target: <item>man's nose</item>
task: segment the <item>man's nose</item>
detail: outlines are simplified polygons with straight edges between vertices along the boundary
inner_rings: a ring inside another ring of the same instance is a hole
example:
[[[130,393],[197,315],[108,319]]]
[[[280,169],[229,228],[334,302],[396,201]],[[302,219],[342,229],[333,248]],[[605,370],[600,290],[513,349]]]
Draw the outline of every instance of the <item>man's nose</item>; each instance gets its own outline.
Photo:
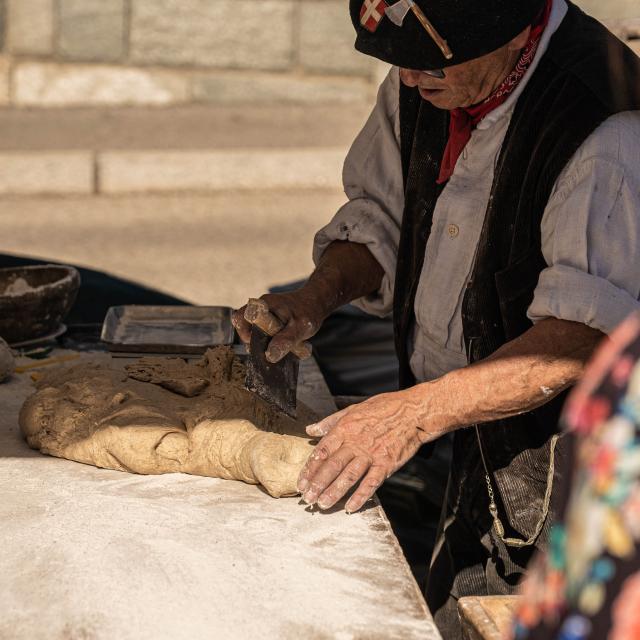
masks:
[[[400,79],[406,86],[411,87],[416,87],[419,82],[420,71],[416,70],[401,68],[400,71]]]

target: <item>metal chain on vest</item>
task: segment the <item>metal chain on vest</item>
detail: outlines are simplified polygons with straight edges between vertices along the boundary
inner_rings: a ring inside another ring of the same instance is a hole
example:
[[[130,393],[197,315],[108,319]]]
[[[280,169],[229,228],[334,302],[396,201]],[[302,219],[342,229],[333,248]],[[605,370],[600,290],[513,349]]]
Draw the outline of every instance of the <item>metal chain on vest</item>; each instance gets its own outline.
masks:
[[[486,461],[482,442],[478,425],[475,426],[487,487],[487,491],[489,499],[489,511],[493,520],[493,527],[495,532],[498,537],[506,546],[511,547],[521,548],[533,545],[539,536],[543,528],[549,512],[552,492],[555,469],[555,452],[557,443],[560,437],[559,433],[551,437],[551,441],[549,470],[547,476],[547,484],[544,499],[541,518],[537,524],[533,534],[526,541],[518,538],[505,537],[505,531],[504,526],[499,516],[493,486]]]

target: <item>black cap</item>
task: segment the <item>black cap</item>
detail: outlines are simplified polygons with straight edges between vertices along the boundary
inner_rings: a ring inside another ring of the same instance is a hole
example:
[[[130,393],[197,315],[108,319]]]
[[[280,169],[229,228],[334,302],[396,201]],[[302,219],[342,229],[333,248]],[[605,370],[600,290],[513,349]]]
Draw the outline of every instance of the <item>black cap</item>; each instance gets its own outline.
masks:
[[[458,64],[483,56],[504,46],[535,21],[545,6],[547,0],[414,0],[416,4],[450,48],[453,55],[449,60],[429,35],[413,11],[409,10],[401,26],[397,26],[385,14],[372,32],[361,25],[360,16],[365,0],[350,0],[351,18],[357,32],[355,47],[358,51],[399,67],[422,70],[439,69]],[[396,4],[397,0],[386,0],[387,8]]]

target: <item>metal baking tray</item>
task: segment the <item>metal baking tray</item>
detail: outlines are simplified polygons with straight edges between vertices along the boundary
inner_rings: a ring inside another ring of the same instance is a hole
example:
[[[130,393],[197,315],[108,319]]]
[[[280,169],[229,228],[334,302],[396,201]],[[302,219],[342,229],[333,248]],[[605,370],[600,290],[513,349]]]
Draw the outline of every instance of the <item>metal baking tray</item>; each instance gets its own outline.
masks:
[[[228,307],[182,306],[157,306],[129,305],[123,306],[111,307],[106,314],[102,329],[101,338],[110,351],[123,352],[170,354],[202,354],[210,347],[217,345],[231,345],[234,340],[234,331],[231,321],[232,308]]]

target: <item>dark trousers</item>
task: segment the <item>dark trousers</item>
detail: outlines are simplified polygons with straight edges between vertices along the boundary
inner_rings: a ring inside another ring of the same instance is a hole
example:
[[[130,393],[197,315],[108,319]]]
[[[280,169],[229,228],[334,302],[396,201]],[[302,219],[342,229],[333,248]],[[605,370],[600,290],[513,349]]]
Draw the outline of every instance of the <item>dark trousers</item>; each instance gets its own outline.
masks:
[[[464,596],[509,595],[514,593],[534,552],[546,543],[551,517],[547,521],[535,545],[523,548],[507,547],[494,532],[484,471],[475,429],[466,429],[455,434],[450,476],[425,591],[426,600],[444,640],[456,640],[463,637],[457,611],[458,600]],[[538,513],[529,515],[539,516],[539,494],[545,489],[538,482],[531,485],[531,502]],[[498,500],[499,513],[509,535],[521,535],[508,525],[502,501]],[[509,474],[517,474],[518,482],[522,482],[523,470],[516,459],[509,468]]]

